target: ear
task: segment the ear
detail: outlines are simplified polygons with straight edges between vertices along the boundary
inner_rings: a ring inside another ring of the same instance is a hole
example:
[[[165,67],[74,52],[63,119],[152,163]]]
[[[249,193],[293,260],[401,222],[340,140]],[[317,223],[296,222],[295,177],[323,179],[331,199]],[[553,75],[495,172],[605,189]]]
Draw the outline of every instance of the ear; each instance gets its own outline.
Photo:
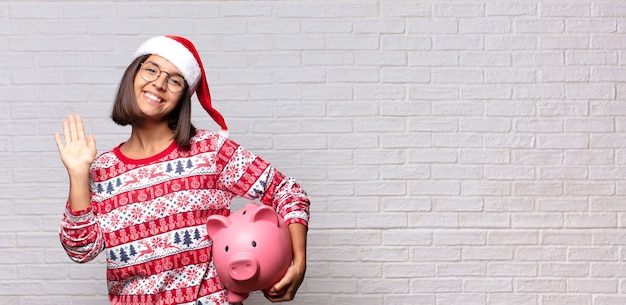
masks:
[[[278,226],[278,214],[271,207],[263,205],[264,206],[259,206],[259,208],[251,212],[253,213],[251,216],[251,222],[264,221],[269,221],[269,222]]]
[[[213,239],[217,235],[220,230],[228,228],[231,224],[231,222],[227,217],[220,215],[213,215],[208,218],[207,225],[207,231],[210,238]]]

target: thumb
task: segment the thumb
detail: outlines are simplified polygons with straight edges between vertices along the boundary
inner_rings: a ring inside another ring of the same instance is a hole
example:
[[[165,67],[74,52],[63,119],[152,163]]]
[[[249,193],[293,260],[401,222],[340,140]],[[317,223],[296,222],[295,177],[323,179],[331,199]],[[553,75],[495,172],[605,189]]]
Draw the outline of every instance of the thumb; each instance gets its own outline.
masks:
[[[277,296],[282,295],[285,293],[290,282],[287,278],[283,277],[280,281],[274,284],[271,288],[268,293],[271,296]]]

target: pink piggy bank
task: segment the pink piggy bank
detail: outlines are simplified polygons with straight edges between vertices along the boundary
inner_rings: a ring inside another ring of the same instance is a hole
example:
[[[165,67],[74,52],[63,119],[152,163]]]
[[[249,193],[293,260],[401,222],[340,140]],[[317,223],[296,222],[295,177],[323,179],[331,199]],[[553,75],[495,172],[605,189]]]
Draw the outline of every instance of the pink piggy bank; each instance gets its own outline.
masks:
[[[218,275],[228,290],[227,298],[229,302],[235,303],[240,302],[247,298],[252,291],[261,290],[267,291],[284,276],[292,261],[292,247],[290,235],[287,226],[282,219],[271,207],[249,203],[241,209],[227,217],[220,215],[213,215],[208,218],[207,227],[209,237],[213,240],[213,260]]]

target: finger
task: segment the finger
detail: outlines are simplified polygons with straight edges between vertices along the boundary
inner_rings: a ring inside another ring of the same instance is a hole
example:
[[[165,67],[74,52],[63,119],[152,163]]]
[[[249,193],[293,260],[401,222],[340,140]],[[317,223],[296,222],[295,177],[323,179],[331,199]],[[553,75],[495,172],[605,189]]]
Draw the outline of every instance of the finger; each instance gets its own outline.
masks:
[[[279,283],[275,284],[266,295],[266,298],[272,302],[276,302],[289,301],[293,299],[295,294],[292,287],[291,288],[291,283],[288,282],[283,284]]]
[[[57,132],[55,132],[54,135],[55,140],[58,150],[61,151],[63,147],[63,142],[62,142],[60,134]]]
[[[76,119],[77,137],[79,140],[83,140],[85,139],[85,135],[83,121],[81,116],[77,114]]]
[[[63,132],[65,143],[66,144],[70,142],[71,142],[71,140],[69,128],[69,124],[68,120],[64,120],[63,123]]]
[[[92,134],[89,134],[89,137],[88,135],[87,140],[88,146],[92,147],[96,147],[96,144],[95,139]]]
[[[71,139],[74,140],[78,139],[77,132],[76,120],[74,116],[72,115],[68,115],[69,126],[70,136]]]

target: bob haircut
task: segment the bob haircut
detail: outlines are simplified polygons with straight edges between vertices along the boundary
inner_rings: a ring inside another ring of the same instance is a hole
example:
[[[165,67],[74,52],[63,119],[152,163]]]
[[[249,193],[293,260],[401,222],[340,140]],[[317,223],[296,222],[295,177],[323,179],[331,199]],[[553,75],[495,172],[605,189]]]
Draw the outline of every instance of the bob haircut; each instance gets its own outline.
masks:
[[[137,105],[134,89],[134,81],[140,66],[150,55],[144,55],[135,59],[127,68],[123,75],[115,98],[111,116],[112,120],[117,124],[123,126],[136,124],[146,119]],[[186,81],[184,90],[183,88],[181,99],[176,107],[168,116],[168,126],[174,133],[174,139],[178,146],[185,151],[189,150],[191,138],[196,135],[196,129],[191,122],[191,93]]]

